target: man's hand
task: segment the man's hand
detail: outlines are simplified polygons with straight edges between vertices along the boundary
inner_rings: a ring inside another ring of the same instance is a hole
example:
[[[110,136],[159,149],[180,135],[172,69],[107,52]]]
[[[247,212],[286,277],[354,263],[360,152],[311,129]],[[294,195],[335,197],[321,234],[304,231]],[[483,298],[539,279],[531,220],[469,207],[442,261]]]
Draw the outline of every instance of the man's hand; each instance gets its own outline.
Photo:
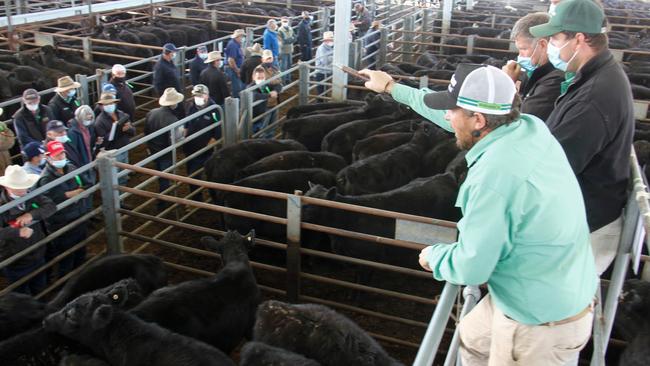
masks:
[[[428,262],[428,257],[432,247],[428,246],[423,249],[419,255],[419,263],[422,267],[424,269],[427,271],[432,272]]]
[[[515,61],[513,60],[509,60],[506,65],[502,67],[502,71],[503,71],[515,82],[517,81],[522,70],[521,66]]]
[[[124,132],[128,131],[131,127],[131,123],[129,122],[127,122],[123,125],[122,130]]]
[[[65,193],[65,197],[69,199],[74,197],[80,194],[85,190],[81,188],[79,188],[74,190],[66,192]]]
[[[271,91],[269,94],[271,98],[275,99],[279,96],[278,95],[277,91],[273,90],[275,91]]]
[[[359,71],[360,74],[370,78],[370,80],[365,82],[365,87],[377,93],[384,93],[382,92],[390,93],[395,82],[391,76],[385,72],[381,71],[376,71],[366,69]]]
[[[34,230],[28,227],[23,227],[19,229],[19,235],[21,238],[28,239],[32,236]]]
[[[27,226],[31,224],[33,220],[33,216],[29,213],[26,213],[16,218],[16,223],[20,226],[22,227]]]
[[[96,141],[96,145],[102,145],[104,141],[104,137],[103,137],[99,136],[101,137],[97,137]]]

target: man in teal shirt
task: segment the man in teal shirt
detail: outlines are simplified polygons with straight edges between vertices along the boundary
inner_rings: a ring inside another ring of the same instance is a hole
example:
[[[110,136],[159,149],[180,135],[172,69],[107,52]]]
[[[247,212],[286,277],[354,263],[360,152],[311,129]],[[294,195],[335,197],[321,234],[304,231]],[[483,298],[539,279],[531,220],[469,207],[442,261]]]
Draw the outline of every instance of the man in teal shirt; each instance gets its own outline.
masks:
[[[460,323],[461,355],[464,366],[483,365],[562,365],[573,359],[590,338],[593,317],[592,304],[597,285],[597,277],[589,240],[589,232],[581,190],[561,146],[551,134],[543,121],[534,116],[519,113],[520,100],[513,82],[503,71],[490,66],[461,64],[452,78],[447,92],[435,93],[427,89],[419,90],[395,83],[389,75],[380,71],[362,70],[371,79],[365,85],[374,91],[391,93],[395,100],[408,105],[426,118],[456,135],[458,147],[467,150],[468,175],[460,189],[456,204],[464,214],[458,224],[459,240],[452,244],[438,244],[425,248],[420,255],[420,265],[433,272],[434,278],[462,285],[477,285],[487,282],[489,293]]]

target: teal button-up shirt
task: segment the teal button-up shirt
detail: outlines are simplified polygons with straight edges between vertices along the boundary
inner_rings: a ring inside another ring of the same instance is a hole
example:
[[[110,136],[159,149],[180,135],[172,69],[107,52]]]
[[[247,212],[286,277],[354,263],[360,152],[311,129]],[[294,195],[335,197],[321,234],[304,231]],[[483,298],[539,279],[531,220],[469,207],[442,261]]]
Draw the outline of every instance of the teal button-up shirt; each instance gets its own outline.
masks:
[[[460,188],[456,204],[462,210],[463,218],[458,222],[459,240],[454,244],[434,244],[428,259],[434,278],[457,284],[476,285],[487,282],[493,301],[504,314],[521,323],[532,325],[561,320],[577,314],[591,302],[595,294],[597,279],[582,194],[576,178],[560,145],[551,134],[543,121],[532,115],[522,114],[518,120],[508,125],[502,126],[489,133],[468,151],[466,158],[469,168],[467,178]],[[419,90],[402,85],[395,85],[392,91],[394,99],[409,106],[423,116],[451,132],[451,124],[443,118],[446,112],[427,108],[422,97],[431,91],[427,89]]]

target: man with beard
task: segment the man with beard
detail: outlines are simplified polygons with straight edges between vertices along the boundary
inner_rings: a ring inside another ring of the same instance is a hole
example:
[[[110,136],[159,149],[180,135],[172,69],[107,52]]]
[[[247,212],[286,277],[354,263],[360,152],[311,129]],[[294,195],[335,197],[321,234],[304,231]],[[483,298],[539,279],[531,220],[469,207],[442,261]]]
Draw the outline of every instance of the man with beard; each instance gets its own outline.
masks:
[[[593,300],[597,285],[597,277],[589,239],[589,230],[580,187],[562,148],[543,121],[534,116],[519,113],[520,100],[514,82],[505,72],[491,66],[460,64],[452,77],[447,91],[435,93],[425,89],[419,90],[398,84],[385,72],[365,70],[360,72],[370,78],[365,86],[374,91],[390,93],[395,100],[408,105],[417,112],[446,130],[455,132],[458,147],[468,150],[466,158],[469,169],[466,179],[459,189],[457,203],[464,216],[458,223],[458,241],[452,244],[434,244],[421,251],[419,262],[424,269],[432,271],[435,279],[463,285],[478,285],[486,282],[490,293],[459,323],[461,344],[460,353],[463,365],[563,365],[574,358],[590,338],[593,315]]]

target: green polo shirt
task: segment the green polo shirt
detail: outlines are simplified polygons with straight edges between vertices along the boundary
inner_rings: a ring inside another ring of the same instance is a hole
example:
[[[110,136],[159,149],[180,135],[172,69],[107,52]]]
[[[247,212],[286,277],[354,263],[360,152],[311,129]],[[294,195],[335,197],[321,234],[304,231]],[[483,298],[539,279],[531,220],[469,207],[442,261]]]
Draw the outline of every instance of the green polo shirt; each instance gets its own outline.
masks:
[[[498,128],[488,134],[469,150],[466,156],[469,168],[467,178],[460,188],[456,204],[462,211],[464,217],[458,222],[459,240],[454,244],[434,244],[428,259],[434,278],[457,284],[476,285],[487,282],[493,301],[504,314],[523,324],[537,324],[564,319],[580,312],[593,300],[598,282],[589,239],[589,232],[581,190],[561,146],[551,134],[543,121],[532,115],[523,114],[516,122]],[[401,85],[395,85],[392,92],[394,99],[409,106],[426,118],[451,132],[451,124],[444,119],[444,111],[432,110],[424,105],[423,96],[431,91],[427,89],[419,90]]]

